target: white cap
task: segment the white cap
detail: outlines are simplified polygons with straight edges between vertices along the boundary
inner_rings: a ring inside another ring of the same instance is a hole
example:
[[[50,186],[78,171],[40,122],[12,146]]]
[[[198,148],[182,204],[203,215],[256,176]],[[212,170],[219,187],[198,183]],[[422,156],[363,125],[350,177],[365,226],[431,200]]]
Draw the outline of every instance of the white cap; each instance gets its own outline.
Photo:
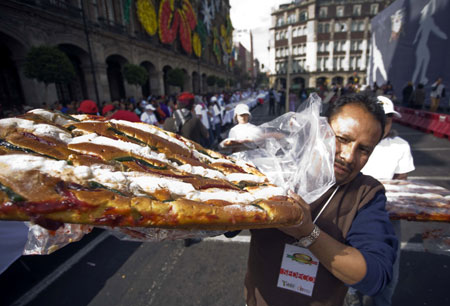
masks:
[[[145,110],[149,110],[154,111],[156,110],[154,106],[153,108],[153,105],[149,104],[145,106]]]
[[[216,96],[212,96],[210,100],[212,102],[216,102],[217,100]]]
[[[235,108],[234,113],[235,111],[235,115],[249,114],[250,116],[250,113],[248,105],[244,104],[238,104]]]
[[[386,115],[390,114],[394,114],[396,117],[400,118],[402,117],[401,114],[396,111],[395,111],[393,102],[388,98],[384,96],[378,96],[377,98],[379,102],[382,106]]]

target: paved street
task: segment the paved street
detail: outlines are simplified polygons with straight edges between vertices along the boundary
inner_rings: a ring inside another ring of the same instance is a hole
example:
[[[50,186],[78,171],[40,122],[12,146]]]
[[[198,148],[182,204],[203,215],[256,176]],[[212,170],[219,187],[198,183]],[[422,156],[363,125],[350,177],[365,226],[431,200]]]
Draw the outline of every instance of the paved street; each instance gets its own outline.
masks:
[[[0,305],[64,305],[71,306],[150,305],[154,306],[191,305],[215,305],[220,306],[245,305],[243,297],[243,280],[245,275],[249,235],[247,231],[233,239],[227,239],[222,236],[205,240],[188,248],[180,241],[153,243],[144,243],[121,241],[98,229],[78,242],[70,245],[48,256],[24,256],[10,267],[4,274],[0,275]],[[450,256],[425,253],[420,245],[422,229],[445,226],[439,223],[402,222],[402,245],[400,281],[393,299],[394,305],[422,305],[433,306],[450,305],[450,295],[448,288],[450,281]],[[450,189],[450,141],[398,125],[394,125],[402,137],[409,141],[412,147],[416,170],[410,174],[410,179],[427,181]],[[252,112],[253,118],[252,122],[258,124],[273,119],[268,116],[268,105],[256,107]]]

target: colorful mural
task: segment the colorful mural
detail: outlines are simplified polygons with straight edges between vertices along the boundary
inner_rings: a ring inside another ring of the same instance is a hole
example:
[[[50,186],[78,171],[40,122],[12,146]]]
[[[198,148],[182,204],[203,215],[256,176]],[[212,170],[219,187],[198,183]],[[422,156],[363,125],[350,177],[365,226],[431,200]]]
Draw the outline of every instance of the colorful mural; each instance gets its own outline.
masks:
[[[232,39],[233,28],[229,14],[225,17],[225,22],[221,24],[216,20],[219,12],[222,5],[220,0],[203,0],[201,4],[202,8],[200,10],[202,18],[198,19],[194,10],[189,0],[160,0],[158,11],[154,0],[137,0],[136,4],[138,19],[148,35],[153,36],[158,32],[159,40],[164,44],[173,44],[178,38],[182,48],[187,54],[191,55],[193,50],[195,57],[201,57],[207,45],[210,44],[218,64],[231,65]]]

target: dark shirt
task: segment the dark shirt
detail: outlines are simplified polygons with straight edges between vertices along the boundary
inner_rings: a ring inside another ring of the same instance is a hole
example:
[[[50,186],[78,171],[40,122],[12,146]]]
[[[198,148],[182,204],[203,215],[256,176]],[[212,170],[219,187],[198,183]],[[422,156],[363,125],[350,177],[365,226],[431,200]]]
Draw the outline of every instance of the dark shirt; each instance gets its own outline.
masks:
[[[391,227],[387,211],[385,210],[386,196],[380,191],[371,202],[361,208],[358,212],[346,237],[346,243],[359,250],[365,258],[367,266],[367,272],[364,278],[356,284],[352,285],[352,287],[367,295],[374,295],[387,285],[393,275],[391,271],[396,255],[396,251],[398,247],[398,242]]]
[[[202,139],[209,139],[209,133],[202,123],[200,119],[196,116],[192,116],[191,118],[184,123],[181,127],[179,134],[186,138],[201,144]],[[177,131],[175,124],[175,118],[171,117],[165,120],[163,128],[168,131],[176,133]]]

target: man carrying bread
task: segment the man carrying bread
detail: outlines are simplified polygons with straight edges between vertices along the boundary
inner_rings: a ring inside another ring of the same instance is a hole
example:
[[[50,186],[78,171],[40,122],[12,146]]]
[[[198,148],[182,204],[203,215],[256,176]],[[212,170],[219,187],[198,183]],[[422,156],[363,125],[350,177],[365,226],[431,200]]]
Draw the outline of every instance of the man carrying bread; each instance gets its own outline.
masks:
[[[349,285],[368,295],[373,295],[381,291],[390,280],[398,242],[385,209],[386,198],[384,189],[381,183],[369,176],[363,175],[360,171],[366,163],[373,150],[384,134],[385,114],[376,97],[366,93],[359,93],[340,97],[328,110],[327,119],[336,137],[336,147],[334,167],[336,184],[317,200],[309,204],[305,203],[298,195],[290,194],[303,208],[305,214],[302,224],[286,228],[253,230],[250,247],[245,287],[247,305],[342,305]]]

